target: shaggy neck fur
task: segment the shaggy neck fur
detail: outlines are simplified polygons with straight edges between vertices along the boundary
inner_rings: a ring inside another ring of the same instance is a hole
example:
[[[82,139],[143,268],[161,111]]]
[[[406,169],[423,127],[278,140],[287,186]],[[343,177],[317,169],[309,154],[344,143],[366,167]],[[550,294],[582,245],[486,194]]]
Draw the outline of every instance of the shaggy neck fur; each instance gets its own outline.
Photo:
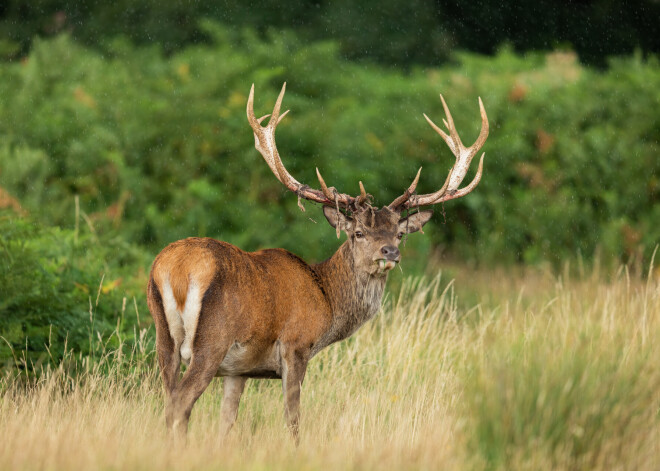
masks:
[[[337,251],[331,258],[313,267],[314,271],[318,274],[324,290],[332,308],[332,324],[329,330],[313,349],[315,353],[330,344],[348,337],[378,312],[388,275],[373,276],[367,273],[356,271],[352,250],[348,240]]]

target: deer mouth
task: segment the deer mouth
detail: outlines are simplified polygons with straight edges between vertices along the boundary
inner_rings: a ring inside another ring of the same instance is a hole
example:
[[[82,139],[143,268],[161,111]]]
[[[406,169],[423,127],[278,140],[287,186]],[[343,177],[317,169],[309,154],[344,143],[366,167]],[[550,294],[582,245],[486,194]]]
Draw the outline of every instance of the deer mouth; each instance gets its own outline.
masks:
[[[379,259],[377,260],[378,266],[378,273],[382,274],[383,273],[387,272],[395,267],[397,263],[397,261],[386,259]]]

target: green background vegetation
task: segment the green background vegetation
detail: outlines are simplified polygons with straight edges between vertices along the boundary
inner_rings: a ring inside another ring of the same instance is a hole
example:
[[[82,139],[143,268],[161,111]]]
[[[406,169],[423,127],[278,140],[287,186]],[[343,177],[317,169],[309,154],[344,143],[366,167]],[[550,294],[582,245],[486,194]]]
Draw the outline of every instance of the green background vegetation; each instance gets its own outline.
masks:
[[[117,331],[133,336],[138,316],[123,317],[127,309],[141,308],[147,318],[143,290],[151,259],[167,243],[189,236],[212,236],[249,250],[280,245],[314,262],[329,256],[337,243],[318,206],[307,202],[307,213],[300,213],[294,196],[277,182],[255,148],[244,110],[250,84],[256,83],[256,113],[268,114],[283,82],[289,83],[284,105],[293,111],[278,128],[278,147],[289,170],[301,181],[316,186],[314,167],[319,167],[329,183],[345,192],[357,193],[360,179],[381,206],[401,193],[422,165],[421,192],[432,192],[442,184],[454,157],[424,120],[422,111],[440,123],[443,115],[438,93],[446,96],[464,142],[471,143],[480,128],[477,97],[483,97],[492,129],[486,145],[485,175],[476,192],[438,208],[425,236],[414,235],[407,241],[403,267],[407,274],[424,272],[432,256],[490,265],[516,263],[561,265],[567,257],[598,255],[604,262],[647,262],[660,237],[660,112],[660,68],[654,36],[638,32],[658,11],[655,2],[631,4],[610,34],[618,47],[587,47],[574,37],[577,26],[559,19],[580,11],[591,16],[590,38],[600,35],[617,2],[587,2],[573,10],[540,2],[535,9],[522,3],[480,37],[491,7],[478,11],[463,2],[418,2],[412,6],[396,2],[355,7],[338,3],[243,6],[228,3],[212,8],[193,2],[185,11],[176,3],[107,3],[7,2],[0,11],[0,23],[5,29],[0,67],[0,198],[2,230],[0,296],[1,357],[10,363],[12,347],[41,362],[49,356],[45,344],[92,352],[91,333]],[[512,18],[532,27],[531,16],[552,10],[563,27],[543,34],[533,27],[525,43]],[[606,55],[633,51],[632,55],[608,59]]]
[[[660,237],[659,216],[660,65],[655,57],[644,61],[638,56],[613,60],[605,72],[582,66],[571,53],[517,55],[505,49],[493,57],[457,53],[454,63],[440,68],[417,68],[408,72],[344,61],[333,42],[306,43],[293,34],[277,34],[264,41],[249,31],[239,33],[206,21],[204,30],[215,38],[212,45],[190,46],[168,57],[155,48],[134,48],[119,40],[105,53],[83,48],[66,35],[35,43],[28,57],[0,68],[0,170],[0,183],[32,216],[48,224],[72,227],[75,195],[80,195],[80,206],[101,233],[113,233],[154,250],[171,241],[191,235],[220,237],[247,249],[280,245],[315,260],[327,256],[333,235],[311,203],[309,214],[319,225],[298,212],[296,198],[279,184],[254,148],[244,109],[251,82],[256,84],[256,113],[268,113],[284,80],[289,84],[284,104],[293,111],[278,129],[278,147],[289,170],[300,180],[316,186],[314,168],[318,166],[331,185],[355,194],[361,179],[378,204],[386,204],[402,192],[422,165],[421,193],[439,188],[454,158],[422,117],[424,111],[438,122],[444,117],[437,92],[444,92],[466,143],[476,138],[480,123],[476,97],[483,97],[492,129],[486,145],[485,177],[473,195],[444,205],[448,218],[437,217],[429,238],[434,247],[449,247],[456,257],[503,262],[536,262],[601,251],[624,260],[645,245],[651,248]]]

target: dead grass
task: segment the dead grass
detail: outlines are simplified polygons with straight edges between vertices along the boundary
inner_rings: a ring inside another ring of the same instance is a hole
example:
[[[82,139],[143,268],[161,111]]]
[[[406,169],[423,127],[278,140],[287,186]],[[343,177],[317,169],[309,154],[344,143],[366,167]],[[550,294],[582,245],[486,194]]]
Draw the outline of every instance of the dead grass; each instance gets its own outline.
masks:
[[[406,280],[399,295],[390,298],[379,317],[347,341],[324,350],[311,362],[302,397],[302,442],[296,450],[288,436],[283,419],[279,381],[251,381],[243,399],[236,426],[225,442],[219,440],[220,381],[215,381],[194,408],[188,447],[171,446],[164,431],[161,388],[152,354],[138,351],[134,359],[119,361],[117,351],[92,364],[69,358],[56,370],[48,372],[30,386],[8,374],[0,383],[0,469],[255,469],[590,469],[656,469],[660,459],[660,280],[631,276],[623,269],[614,274],[591,273],[574,279],[527,272],[505,277],[502,273],[457,271],[457,282],[448,283],[439,277],[433,280]],[[484,292],[484,301],[466,305],[460,296]]]

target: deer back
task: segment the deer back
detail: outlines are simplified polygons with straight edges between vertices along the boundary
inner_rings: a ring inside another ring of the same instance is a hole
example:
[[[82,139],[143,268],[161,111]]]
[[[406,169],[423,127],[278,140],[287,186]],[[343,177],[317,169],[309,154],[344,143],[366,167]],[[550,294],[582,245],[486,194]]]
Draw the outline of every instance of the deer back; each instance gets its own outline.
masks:
[[[187,363],[198,344],[212,343],[228,334],[238,343],[250,343],[257,351],[262,344],[264,348],[278,340],[285,342],[293,341],[311,346],[329,327],[331,319],[331,307],[324,290],[323,283],[317,272],[299,257],[283,249],[268,249],[250,253],[243,251],[228,243],[206,238],[188,238],[169,245],[157,256],[151,270],[150,281],[158,291],[158,301],[154,290],[149,290],[150,305],[162,301],[164,317],[160,322],[165,323],[175,345],[180,345],[182,359]]]

